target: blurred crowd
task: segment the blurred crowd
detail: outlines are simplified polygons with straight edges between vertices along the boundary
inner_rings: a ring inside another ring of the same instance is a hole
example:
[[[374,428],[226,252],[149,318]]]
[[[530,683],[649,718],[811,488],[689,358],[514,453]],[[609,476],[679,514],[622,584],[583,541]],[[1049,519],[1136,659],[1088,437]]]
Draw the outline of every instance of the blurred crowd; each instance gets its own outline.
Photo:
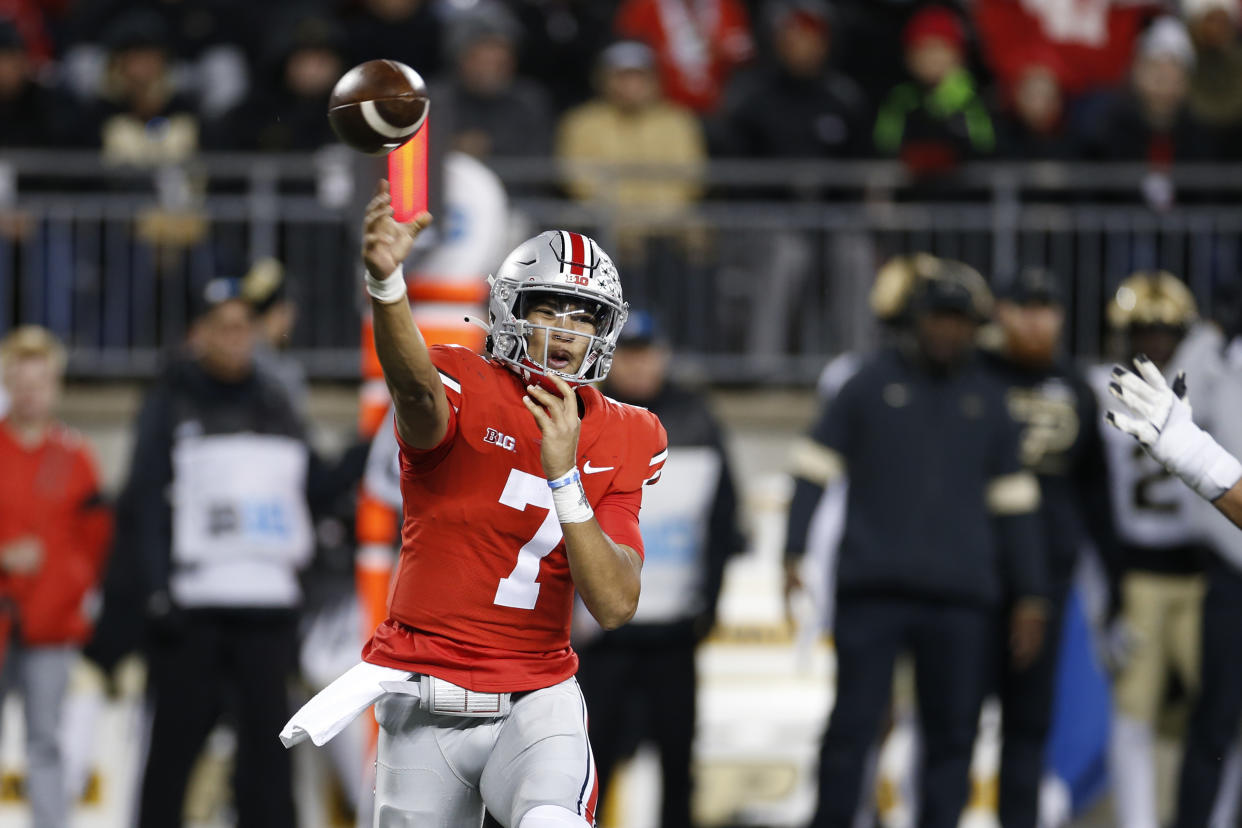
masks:
[[[692,164],[709,156],[810,159],[898,157],[917,172],[936,173],[968,159],[1111,159],[1153,163],[1238,158],[1242,141],[1242,39],[1239,0],[1092,0],[1076,3],[987,0],[930,3],[895,0],[291,0],[258,4],[228,0],[15,0],[0,6],[0,146],[67,146],[99,148],[112,160],[144,163],[181,160],[200,150],[309,151],[335,140],[324,115],[331,87],[347,68],[366,59],[391,58],[408,63],[430,81],[436,117],[447,119],[451,146],[482,158],[537,157]],[[590,182],[578,181],[572,189],[589,193]]]

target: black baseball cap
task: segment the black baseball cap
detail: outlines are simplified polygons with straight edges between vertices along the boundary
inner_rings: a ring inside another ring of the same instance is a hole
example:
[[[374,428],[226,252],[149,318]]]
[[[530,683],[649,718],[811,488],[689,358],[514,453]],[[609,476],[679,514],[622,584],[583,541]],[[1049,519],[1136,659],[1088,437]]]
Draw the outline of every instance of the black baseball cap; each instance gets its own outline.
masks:
[[[244,296],[242,279],[230,277],[217,277],[208,281],[195,299],[193,318],[200,319],[227,302],[234,301],[243,302],[249,309],[254,307]]]
[[[923,282],[917,289],[914,306],[923,311],[952,311],[970,315],[974,315],[974,300],[968,288],[960,283],[941,279],[931,279]]]
[[[1031,266],[1022,269],[1006,286],[1000,293],[1001,298],[1019,305],[1049,305],[1060,306],[1064,304],[1064,296],[1060,281],[1054,273],[1045,267]]]

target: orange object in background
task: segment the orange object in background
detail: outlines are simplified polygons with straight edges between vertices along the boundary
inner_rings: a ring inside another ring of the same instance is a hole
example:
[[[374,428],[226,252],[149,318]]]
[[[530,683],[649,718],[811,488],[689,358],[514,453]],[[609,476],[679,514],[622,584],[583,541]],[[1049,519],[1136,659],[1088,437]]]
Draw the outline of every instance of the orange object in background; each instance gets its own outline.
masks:
[[[388,174],[394,217],[398,222],[407,222],[420,212],[428,210],[428,176],[429,124],[425,122],[420,130],[411,139],[388,155]]]

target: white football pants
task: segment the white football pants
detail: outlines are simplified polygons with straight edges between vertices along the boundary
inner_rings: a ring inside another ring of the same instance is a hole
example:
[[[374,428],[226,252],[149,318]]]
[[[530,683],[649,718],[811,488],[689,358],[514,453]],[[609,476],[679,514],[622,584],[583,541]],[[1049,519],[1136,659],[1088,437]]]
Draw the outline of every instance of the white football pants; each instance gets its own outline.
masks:
[[[568,826],[594,825],[597,790],[594,762],[587,735],[586,706],[575,678],[519,697],[505,718],[477,718],[435,715],[425,711],[419,698],[391,693],[376,702],[376,717],[380,727],[376,771],[375,828],[456,828],[481,825],[484,808],[506,828],[519,828],[530,811],[533,826]]]

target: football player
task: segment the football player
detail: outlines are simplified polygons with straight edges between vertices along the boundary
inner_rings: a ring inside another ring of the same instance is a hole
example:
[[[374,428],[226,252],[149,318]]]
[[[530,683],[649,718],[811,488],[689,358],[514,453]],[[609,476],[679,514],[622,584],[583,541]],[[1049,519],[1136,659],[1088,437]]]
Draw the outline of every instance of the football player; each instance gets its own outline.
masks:
[[[1242,347],[1236,300],[1222,291],[1215,297],[1213,322],[1196,325],[1189,347],[1199,356],[1188,366],[1194,378],[1195,408],[1193,415],[1185,398],[1184,375],[1170,386],[1149,361],[1140,357],[1127,369],[1115,366],[1110,390],[1122,403],[1107,419],[1136,438],[1171,473],[1177,475],[1203,498],[1194,517],[1209,535],[1217,555],[1207,566],[1207,586],[1202,609],[1202,649],[1201,686],[1188,725],[1182,761],[1175,828],[1235,824],[1239,782],[1237,740],[1238,724],[1242,719],[1242,665],[1236,657],[1242,645],[1242,535],[1233,523],[1209,512],[1208,502],[1228,516],[1242,501],[1242,467],[1232,454],[1242,448],[1242,432],[1237,415],[1242,399]]]
[[[1169,682],[1174,676],[1192,696],[1198,692],[1200,665],[1200,624],[1204,587],[1203,570],[1212,553],[1201,527],[1194,522],[1189,492],[1135,443],[1113,428],[1102,428],[1110,478],[1113,515],[1120,548],[1120,602],[1110,638],[1116,712],[1111,730],[1110,765],[1119,823],[1136,828],[1154,828],[1158,825],[1154,755],[1157,722]],[[1147,354],[1143,362],[1148,373],[1173,375],[1193,351],[1185,337],[1198,315],[1194,298],[1184,283],[1169,272],[1142,270],[1122,281],[1108,307],[1108,323],[1123,338],[1128,355]],[[1107,365],[1088,373],[1103,406],[1111,402],[1110,385],[1117,384]]]
[[[1145,354],[1135,358],[1133,373],[1121,365],[1113,365],[1110,391],[1125,407],[1107,410],[1105,417],[1110,424],[1135,438],[1153,459],[1210,503],[1236,526],[1242,529],[1242,464],[1192,421],[1190,404],[1185,399],[1186,387],[1184,375],[1171,387]]]
[[[597,786],[569,630],[575,589],[600,625],[611,630],[629,621],[637,606],[644,549],[637,525],[643,486],[659,479],[668,441],[659,420],[645,409],[617,403],[588,385],[606,376],[627,311],[615,266],[594,241],[577,233],[551,230],[522,243],[505,259],[492,281],[486,354],[458,347],[426,346],[409,313],[401,264],[431,217],[424,213],[405,225],[394,220],[386,182],[366,208],[363,249],[378,354],[396,409],[404,514],[401,555],[391,590],[388,615],[363,650],[363,661],[300,710],[281,735],[287,744],[308,737],[321,744],[374,699],[379,729],[375,811],[377,827],[480,825],[484,809],[507,828],[585,828],[594,824]]]

